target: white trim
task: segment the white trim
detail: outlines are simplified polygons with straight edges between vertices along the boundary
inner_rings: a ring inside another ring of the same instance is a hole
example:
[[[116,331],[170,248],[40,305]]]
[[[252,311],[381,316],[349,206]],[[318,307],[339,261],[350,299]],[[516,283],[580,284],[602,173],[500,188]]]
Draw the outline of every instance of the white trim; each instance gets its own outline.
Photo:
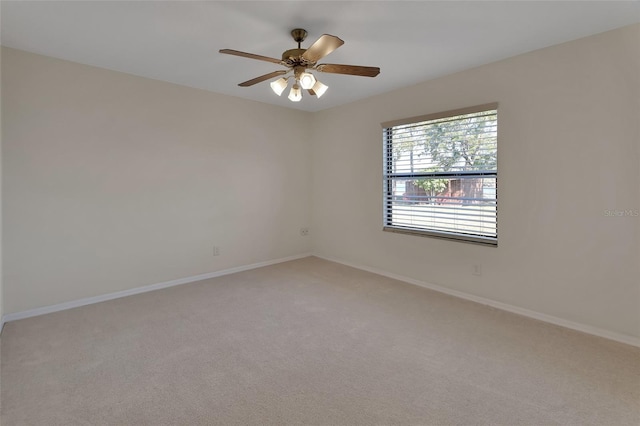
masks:
[[[330,257],[314,254],[314,256],[327,260],[394,279],[456,297],[489,306],[506,311],[552,324],[630,345],[640,347],[640,338],[628,335],[618,333],[595,327],[575,322],[512,305],[440,286],[382,270]]]
[[[204,280],[262,267],[298,259],[311,256],[310,252],[283,258],[266,261],[203,274],[159,283],[92,297],[62,303],[9,314],[3,315],[0,321],[2,325],[6,322],[37,316],[101,302],[133,295],[157,290],[198,281]]]
[[[323,259],[377,274],[439,292],[531,318],[582,332],[638,347],[640,347],[640,338],[614,332],[552,316],[516,306],[473,295],[389,272],[379,269],[334,258],[311,253],[296,255],[213,272],[130,289],[98,296],[86,298],[4,315],[0,319],[0,334],[4,323],[74,308],[128,296],[180,285],[235,273],[307,257],[312,255]]]

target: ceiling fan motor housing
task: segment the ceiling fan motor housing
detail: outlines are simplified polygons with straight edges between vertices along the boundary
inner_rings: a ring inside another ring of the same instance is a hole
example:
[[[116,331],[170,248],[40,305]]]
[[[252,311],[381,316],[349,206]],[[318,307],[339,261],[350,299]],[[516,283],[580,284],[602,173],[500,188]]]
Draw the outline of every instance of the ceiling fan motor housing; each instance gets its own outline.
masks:
[[[282,60],[286,62],[289,60],[296,60],[300,58],[304,53],[307,49],[296,48],[298,49],[290,49],[286,51],[282,54]]]
[[[284,52],[282,56],[282,61],[286,67],[292,68],[298,66],[309,67],[313,67],[316,63],[313,61],[309,61],[301,56],[306,52],[307,49],[301,49],[291,49]]]
[[[302,57],[307,49],[301,49],[301,42],[305,40],[308,34],[306,30],[299,28],[291,30],[291,34],[293,38],[298,44],[298,48],[294,49],[290,49],[286,51],[282,54],[282,60],[284,64],[288,67],[297,67],[301,66],[308,67],[315,65],[315,62],[309,61]]]

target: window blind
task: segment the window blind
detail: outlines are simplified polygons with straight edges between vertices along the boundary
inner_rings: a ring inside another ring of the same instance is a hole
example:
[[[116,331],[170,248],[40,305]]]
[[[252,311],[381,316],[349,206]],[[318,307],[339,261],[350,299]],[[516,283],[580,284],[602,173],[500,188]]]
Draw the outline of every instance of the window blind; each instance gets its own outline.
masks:
[[[497,104],[488,104],[461,110],[451,111],[389,123],[383,123],[384,164],[383,169],[384,230],[413,233],[496,245],[497,238]]]

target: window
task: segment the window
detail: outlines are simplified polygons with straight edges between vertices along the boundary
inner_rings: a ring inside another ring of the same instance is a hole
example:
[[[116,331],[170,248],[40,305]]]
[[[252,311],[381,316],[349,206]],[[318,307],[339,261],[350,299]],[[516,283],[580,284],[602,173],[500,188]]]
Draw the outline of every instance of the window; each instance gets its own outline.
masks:
[[[461,110],[451,111],[387,123],[383,123],[384,159],[383,181],[384,203],[384,230],[460,240],[493,245],[497,245],[497,104],[488,104]]]

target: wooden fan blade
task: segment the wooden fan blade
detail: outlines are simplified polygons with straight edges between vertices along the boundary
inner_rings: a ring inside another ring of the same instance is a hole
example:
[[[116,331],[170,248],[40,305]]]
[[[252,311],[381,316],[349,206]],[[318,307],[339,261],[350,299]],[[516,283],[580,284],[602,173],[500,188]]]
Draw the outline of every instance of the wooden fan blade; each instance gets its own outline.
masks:
[[[260,60],[274,63],[278,64],[282,64],[282,61],[278,59],[249,53],[239,51],[230,49],[222,49],[218,51],[220,53],[238,56],[247,58]]]
[[[380,68],[376,67],[360,66],[351,65],[335,64],[321,64],[315,67],[319,71],[329,73],[343,74],[359,76],[376,77],[380,72]]]
[[[306,50],[302,56],[302,58],[314,63],[332,52],[345,43],[344,41],[337,37],[332,35],[324,34],[317,40]]]
[[[277,76],[287,73],[287,70],[278,70],[280,71],[275,71],[255,78],[244,82],[239,84],[238,85],[242,87],[248,87],[266,80],[268,80]]]

